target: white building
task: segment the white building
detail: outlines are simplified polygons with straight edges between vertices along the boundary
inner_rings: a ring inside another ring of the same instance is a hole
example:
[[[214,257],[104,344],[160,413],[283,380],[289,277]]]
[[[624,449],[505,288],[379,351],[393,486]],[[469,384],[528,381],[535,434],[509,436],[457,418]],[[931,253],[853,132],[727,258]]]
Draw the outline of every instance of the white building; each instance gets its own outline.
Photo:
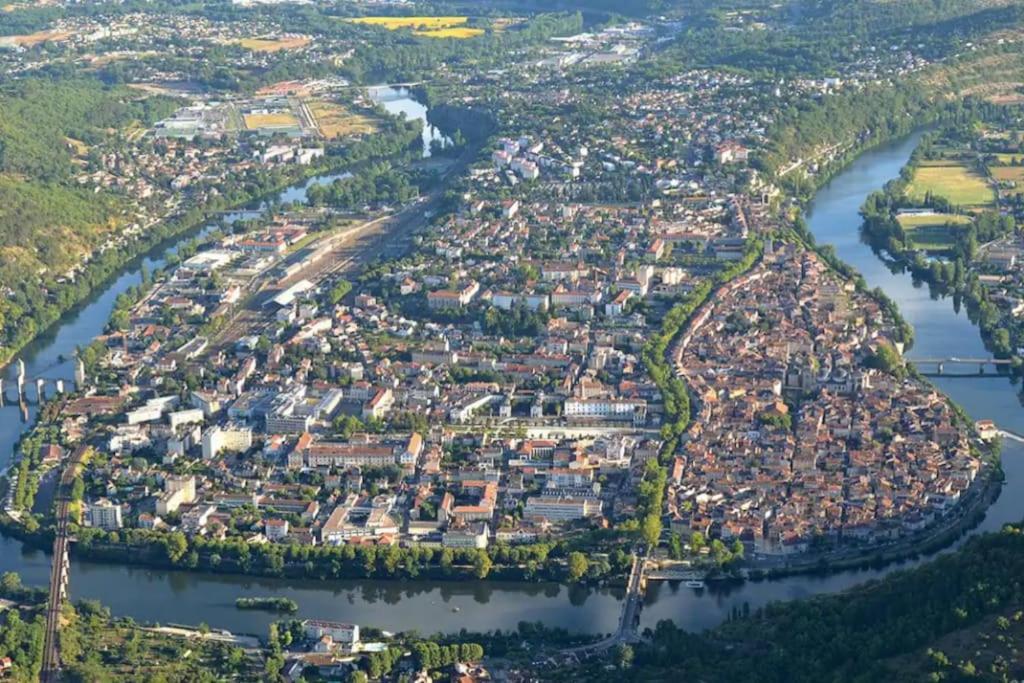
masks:
[[[247,426],[229,426],[224,427],[218,426],[212,427],[203,434],[202,441],[202,458],[208,460],[213,458],[223,451],[246,452],[252,445],[252,429]]]
[[[524,511],[524,518],[532,520],[540,520],[554,522],[561,522],[577,520],[599,515],[602,507],[601,501],[596,498],[585,497],[573,498],[557,496],[535,496],[528,498]]]
[[[318,640],[326,635],[330,636],[336,642],[352,645],[358,643],[360,638],[358,625],[330,621],[310,620],[303,621],[303,626],[306,636],[313,640]]]
[[[88,513],[89,522],[92,527],[107,530],[114,530],[122,528],[123,524],[122,519],[122,510],[120,506],[112,503],[106,499],[102,499],[89,506]]]

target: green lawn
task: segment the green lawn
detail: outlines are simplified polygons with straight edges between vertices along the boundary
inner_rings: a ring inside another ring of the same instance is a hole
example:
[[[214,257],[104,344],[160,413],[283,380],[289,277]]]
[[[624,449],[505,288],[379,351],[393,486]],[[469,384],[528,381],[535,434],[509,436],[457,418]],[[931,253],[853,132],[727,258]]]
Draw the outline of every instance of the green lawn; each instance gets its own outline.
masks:
[[[947,162],[946,164],[921,166],[915,170],[914,176],[907,190],[908,195],[914,202],[923,202],[927,193],[943,197],[953,204],[960,206],[991,206],[995,200],[995,192],[989,185],[986,179],[963,165],[955,162]]]

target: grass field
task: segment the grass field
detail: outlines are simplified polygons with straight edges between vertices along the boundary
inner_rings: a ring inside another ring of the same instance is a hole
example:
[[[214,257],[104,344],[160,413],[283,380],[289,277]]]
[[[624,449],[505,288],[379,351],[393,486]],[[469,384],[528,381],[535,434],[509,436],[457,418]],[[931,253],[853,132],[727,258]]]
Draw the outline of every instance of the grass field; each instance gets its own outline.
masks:
[[[947,161],[939,163],[924,163],[915,170],[914,176],[907,190],[908,197],[917,202],[923,202],[927,193],[945,198],[952,204],[962,206],[989,206],[995,201],[995,193],[985,179],[973,171],[956,162]]]
[[[899,215],[898,219],[901,225],[905,230],[909,230],[934,226],[943,226],[947,224],[964,225],[968,224],[972,221],[969,216],[953,214],[937,214],[933,215]]]
[[[244,121],[246,129],[251,130],[255,130],[263,128],[282,128],[296,126],[300,125],[297,119],[292,113],[286,113],[281,112],[269,114],[248,114],[244,115]]]
[[[312,42],[311,38],[304,36],[296,36],[278,39],[270,39],[248,38],[237,41],[242,47],[256,52],[266,52],[271,53],[285,50],[302,48],[308,46]]]
[[[968,216],[949,214],[919,216],[915,215],[904,215],[897,218],[916,248],[928,251],[941,251],[949,249],[955,240],[956,234],[962,227],[970,224],[972,219]]]
[[[327,138],[333,138],[372,133],[378,129],[373,120],[363,115],[350,112],[343,106],[330,102],[319,100],[308,102],[309,108],[322,135]]]
[[[996,155],[996,156],[1001,164],[1011,164],[1016,162],[1019,163],[1024,159],[1024,154],[1019,154],[1001,153]]]

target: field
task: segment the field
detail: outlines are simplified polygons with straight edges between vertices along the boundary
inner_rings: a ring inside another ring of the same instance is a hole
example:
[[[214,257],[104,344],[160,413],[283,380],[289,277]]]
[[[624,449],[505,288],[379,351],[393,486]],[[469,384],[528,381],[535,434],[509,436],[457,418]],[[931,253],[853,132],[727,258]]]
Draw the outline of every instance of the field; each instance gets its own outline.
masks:
[[[327,138],[334,138],[373,133],[377,128],[373,120],[360,114],[350,112],[343,106],[330,102],[319,100],[308,102],[309,109],[322,135]]]
[[[353,24],[363,24],[369,26],[378,26],[391,31],[395,31],[399,29],[418,29],[422,31],[437,31],[441,29],[451,29],[455,27],[464,25],[469,20],[469,16],[360,16],[353,19],[347,19]]]
[[[248,114],[244,115],[244,121],[246,129],[251,130],[255,130],[263,128],[278,128],[295,127],[299,126],[299,122],[293,114],[282,112],[277,113],[261,114]]]
[[[967,216],[947,214],[935,215],[903,215],[898,217],[898,221],[907,233],[916,248],[928,251],[940,251],[948,249],[954,242],[958,226],[965,226],[971,223],[971,218]]]
[[[924,163],[915,170],[914,176],[907,190],[908,197],[917,202],[923,202],[927,193],[945,198],[954,205],[963,206],[988,206],[994,202],[995,193],[984,178],[956,161]]]
[[[236,42],[244,48],[257,52],[266,52],[271,53],[283,50],[298,49],[308,46],[312,42],[311,38],[304,36],[294,36],[277,39],[271,39],[249,38],[242,39]]]
[[[69,31],[45,30],[30,34],[22,35],[8,36],[0,38],[0,46],[9,45],[24,47],[31,47],[44,42],[58,42],[66,40],[74,34]]]
[[[1006,182],[1019,183],[1024,182],[1024,167],[1018,166],[996,166],[990,168],[990,172],[995,179],[1001,182]]]
[[[445,38],[464,39],[476,37],[485,34],[484,30],[479,28],[465,27],[453,27],[448,28],[425,30],[417,30],[413,32],[415,35],[420,36],[440,39]]]

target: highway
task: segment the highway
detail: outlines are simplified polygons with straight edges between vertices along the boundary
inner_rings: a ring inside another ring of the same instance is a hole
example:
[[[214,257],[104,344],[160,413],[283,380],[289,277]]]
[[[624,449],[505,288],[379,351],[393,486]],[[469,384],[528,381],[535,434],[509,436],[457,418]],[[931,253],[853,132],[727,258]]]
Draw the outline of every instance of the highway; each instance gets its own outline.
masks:
[[[59,632],[62,606],[66,595],[69,565],[68,563],[70,498],[71,489],[78,467],[88,450],[87,446],[81,446],[74,452],[63,470],[56,494],[55,523],[55,537],[53,546],[51,576],[49,582],[49,593],[47,606],[42,669],[39,677],[42,683],[54,683],[59,680],[60,663],[59,642]]]

